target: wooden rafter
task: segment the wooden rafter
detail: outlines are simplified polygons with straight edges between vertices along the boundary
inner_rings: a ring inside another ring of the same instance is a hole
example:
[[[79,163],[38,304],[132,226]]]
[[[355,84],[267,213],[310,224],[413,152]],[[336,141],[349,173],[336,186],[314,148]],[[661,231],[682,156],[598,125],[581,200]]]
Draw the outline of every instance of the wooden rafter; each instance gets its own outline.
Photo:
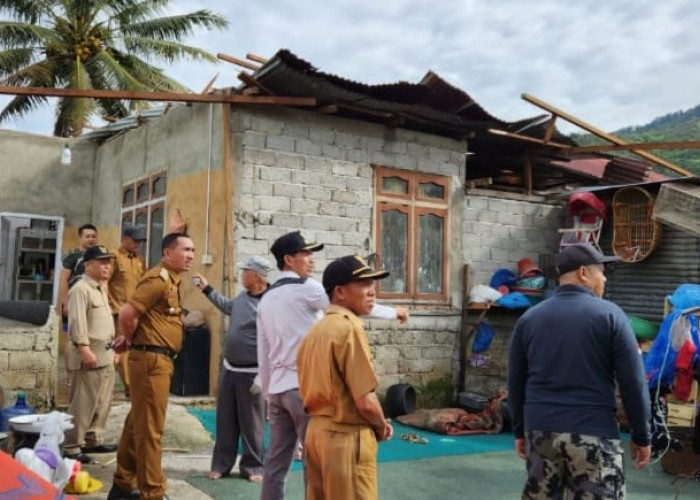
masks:
[[[551,113],[555,116],[563,119],[595,135],[616,145],[628,145],[628,143],[621,139],[581,120],[531,95],[525,93],[521,95],[522,99]],[[631,152],[648,160],[658,165],[685,176],[693,176],[693,173],[661,158],[640,149],[630,149]]]
[[[312,97],[257,96],[250,96],[238,94],[204,94],[161,92],[128,91],[114,90],[86,89],[66,89],[56,88],[8,86],[0,85],[0,94],[19,95],[27,95],[51,97],[62,97],[108,99],[158,101],[231,103],[240,104],[258,104],[309,107],[317,106],[316,99]]]
[[[550,146],[558,148],[570,148],[570,146],[565,144],[545,140],[520,134],[505,131],[497,129],[488,129],[488,132],[492,134],[507,137],[537,144],[545,146]]]
[[[251,53],[247,53],[246,56],[247,59],[257,62],[261,64],[264,64],[268,62],[268,59]]]
[[[247,61],[236,58],[222,53],[218,53],[216,57],[222,60],[254,71],[259,69],[260,65],[253,64]]]
[[[258,88],[260,92],[269,95],[274,94],[250,74],[244,71],[242,71],[237,74],[237,78],[242,82],[250,87],[254,87]]]

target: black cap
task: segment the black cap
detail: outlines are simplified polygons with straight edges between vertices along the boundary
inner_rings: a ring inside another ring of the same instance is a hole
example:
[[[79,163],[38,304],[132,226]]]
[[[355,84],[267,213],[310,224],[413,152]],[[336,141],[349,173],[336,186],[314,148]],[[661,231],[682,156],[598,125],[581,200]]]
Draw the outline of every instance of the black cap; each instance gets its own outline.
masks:
[[[301,251],[310,251],[314,252],[319,251],[325,246],[322,243],[310,242],[306,240],[300,231],[296,231],[294,232],[286,233],[275,240],[270,249],[271,251],[278,261],[283,259],[285,255],[292,255]]]
[[[129,237],[136,241],[143,241],[147,239],[145,232],[143,228],[129,224],[123,226],[122,235],[124,237]]]
[[[601,264],[620,261],[620,258],[615,256],[607,256],[603,254],[595,247],[589,243],[582,242],[565,246],[556,257],[556,266],[557,270],[560,275],[576,270],[580,267],[595,264]]]
[[[96,245],[88,248],[83,255],[83,263],[92,260],[105,259],[109,259],[115,256],[111,253],[103,246]]]
[[[372,279],[379,280],[388,277],[390,273],[387,271],[377,271],[371,268],[361,257],[354,255],[349,255],[337,259],[331,262],[324,270],[322,279],[324,288],[329,295],[336,286],[343,285],[355,280]]]

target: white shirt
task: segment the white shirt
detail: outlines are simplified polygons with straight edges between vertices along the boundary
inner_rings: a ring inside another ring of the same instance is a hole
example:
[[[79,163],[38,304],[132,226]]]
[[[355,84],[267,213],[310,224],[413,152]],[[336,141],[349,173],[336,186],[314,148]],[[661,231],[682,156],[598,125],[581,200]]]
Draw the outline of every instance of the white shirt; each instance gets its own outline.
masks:
[[[271,394],[277,394],[298,388],[296,358],[298,346],[313,324],[317,322],[330,302],[328,296],[320,283],[309,277],[304,283],[292,283],[273,288],[264,294],[258,306],[257,323],[258,340],[257,352],[262,394],[266,398]],[[381,319],[397,319],[396,309],[376,304],[369,316]],[[276,280],[286,278],[299,278],[299,275],[291,271],[282,271]]]

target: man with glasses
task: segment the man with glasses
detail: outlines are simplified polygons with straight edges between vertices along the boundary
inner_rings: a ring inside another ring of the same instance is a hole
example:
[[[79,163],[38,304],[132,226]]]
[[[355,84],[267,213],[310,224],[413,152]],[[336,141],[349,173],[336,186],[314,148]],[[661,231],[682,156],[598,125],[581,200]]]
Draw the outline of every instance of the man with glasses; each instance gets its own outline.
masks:
[[[650,403],[642,361],[628,318],[617,305],[602,299],[605,287],[604,265],[620,258],[603,255],[589,243],[578,243],[563,248],[555,260],[561,283],[553,297],[528,310],[516,323],[509,347],[508,362],[508,396],[514,431],[516,454],[527,461],[528,476],[522,498],[594,498],[617,499],[625,497],[625,482],[618,424],[616,418],[615,381],[617,382],[631,429],[630,453],[637,469],[645,467],[650,459]]]

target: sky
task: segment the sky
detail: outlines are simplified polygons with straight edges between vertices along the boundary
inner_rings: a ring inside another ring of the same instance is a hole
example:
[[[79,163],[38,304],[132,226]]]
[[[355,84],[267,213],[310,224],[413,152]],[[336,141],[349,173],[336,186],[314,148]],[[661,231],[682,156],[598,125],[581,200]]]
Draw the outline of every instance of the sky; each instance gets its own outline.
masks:
[[[243,58],[247,52],[270,58],[283,47],[325,72],[369,84],[403,81],[417,83],[430,69],[468,94],[493,115],[508,122],[543,114],[541,109],[520,99],[523,92],[530,94],[605,131],[612,131],[628,126],[644,124],[661,115],[700,105],[700,11],[693,0],[453,0],[263,0],[252,2],[229,0],[188,1],[173,0],[168,13],[183,13],[205,8],[225,16],[231,25],[223,32],[198,31],[187,43],[217,53]],[[215,87],[237,86],[239,67],[223,61],[217,64],[184,62],[167,67],[165,71],[198,93],[218,71]],[[0,127],[47,134],[52,132],[53,107],[48,107],[21,120],[2,123]],[[565,133],[582,131],[560,119],[556,126]],[[4,106],[9,98],[0,96],[0,105]]]

